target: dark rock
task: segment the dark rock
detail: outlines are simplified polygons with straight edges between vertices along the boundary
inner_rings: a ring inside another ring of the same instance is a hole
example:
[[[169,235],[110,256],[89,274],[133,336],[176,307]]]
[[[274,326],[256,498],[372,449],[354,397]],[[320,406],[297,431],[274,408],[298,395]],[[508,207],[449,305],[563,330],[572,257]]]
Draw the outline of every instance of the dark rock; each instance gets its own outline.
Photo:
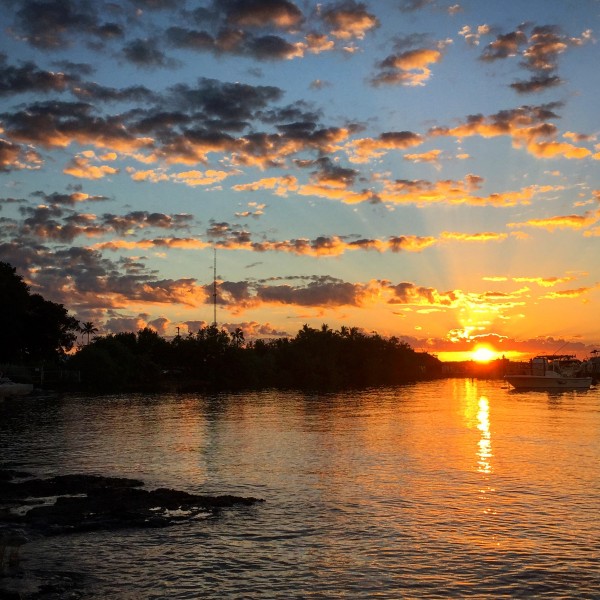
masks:
[[[67,475],[43,479],[32,479],[4,484],[0,492],[0,500],[4,505],[4,509],[0,510],[0,526],[23,526],[36,535],[55,535],[65,533],[99,530],[112,530],[133,527],[163,527],[194,518],[202,514],[214,514],[220,510],[238,505],[249,505],[262,501],[256,498],[241,497],[228,495],[212,496],[192,494],[184,491],[162,488],[151,490],[141,489],[143,482],[133,479],[84,475]],[[36,498],[57,498],[52,504],[35,504]],[[33,505],[25,514],[15,514],[14,509]]]
[[[8,481],[2,488],[0,492],[0,501],[7,500],[23,499],[33,497],[47,497],[67,495],[84,494],[97,489],[107,488],[140,487],[144,485],[142,481],[124,478],[106,477],[90,475],[64,475],[46,479],[28,479],[17,482]]]
[[[211,496],[192,494],[184,491],[162,488],[151,490],[141,489],[144,482],[134,479],[85,475],[68,475],[42,479],[31,478],[20,480],[30,474],[5,470],[0,472],[0,546],[2,552],[0,587],[0,598],[65,599],[77,599],[83,597],[83,580],[79,574],[67,573],[27,572],[27,583],[23,578],[18,562],[19,547],[40,537],[86,531],[111,530],[138,527],[164,527],[205,515],[216,515],[220,510],[238,505],[246,506],[263,501],[259,499],[227,495]],[[52,504],[47,504],[48,498],[56,498]]]
[[[27,472],[10,469],[0,469],[0,482],[7,482],[11,481],[16,478],[31,477],[31,474]]]

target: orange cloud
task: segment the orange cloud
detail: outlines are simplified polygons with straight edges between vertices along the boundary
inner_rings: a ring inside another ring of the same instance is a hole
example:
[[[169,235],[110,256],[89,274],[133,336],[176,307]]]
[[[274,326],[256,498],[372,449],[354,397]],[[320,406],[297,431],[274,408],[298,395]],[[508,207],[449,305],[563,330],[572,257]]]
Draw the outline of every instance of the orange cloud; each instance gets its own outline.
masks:
[[[558,156],[569,159],[582,159],[591,156],[592,152],[588,148],[579,147],[569,143],[552,141],[546,141],[542,142],[531,142],[526,145],[529,152],[533,155],[539,158],[553,158]]]
[[[33,169],[37,169],[41,167],[43,161],[38,153],[30,148],[26,148],[5,139],[0,138],[0,173],[4,172],[8,172],[12,170]],[[0,125],[0,134],[3,131]]]
[[[414,204],[421,206],[438,203],[502,206],[513,206],[519,204],[529,204],[533,197],[546,192],[558,190],[563,188],[556,186],[529,186],[519,191],[511,192],[495,193],[483,196],[473,194],[474,191],[480,188],[483,182],[483,178],[470,174],[463,181],[449,180],[444,180],[433,182],[422,180],[406,180],[384,181],[384,190],[376,194],[381,201],[396,204]]]
[[[412,154],[405,154],[403,157],[404,160],[415,162],[430,162],[434,163],[437,162],[442,151],[437,149],[435,149],[424,153]]]
[[[377,138],[365,138],[352,141],[346,145],[346,149],[350,154],[350,161],[354,163],[363,163],[374,158],[384,155],[386,150],[401,150],[420,145],[423,141],[421,136],[409,131],[402,131],[398,132],[387,132],[382,134]]]
[[[472,242],[477,242],[500,241],[507,240],[508,234],[504,233],[486,232],[471,234],[452,232],[441,232],[440,237],[444,240]]]
[[[551,231],[555,229],[581,229],[589,226],[598,221],[600,217],[599,213],[593,213],[589,212],[583,215],[572,215],[556,216],[543,219],[532,219],[525,222],[517,223],[508,223],[507,226],[512,228],[525,227],[530,227],[544,229]]]
[[[118,173],[118,169],[105,165],[92,165],[86,157],[74,157],[65,168],[63,172],[77,178],[90,179],[94,180],[103,178],[108,175],[112,175]]]
[[[435,127],[430,129],[428,133],[431,137],[450,136],[460,139],[476,135],[486,138],[490,138],[504,135],[511,137],[515,148],[525,148],[533,155],[539,158],[549,158],[560,156],[571,159],[582,159],[592,155],[589,149],[564,142],[558,142],[554,140],[558,133],[557,127],[547,121],[558,116],[552,111],[553,105],[542,106],[523,106],[516,109],[501,111],[493,115],[486,117],[480,114],[468,116],[466,122],[454,127]]]
[[[410,50],[397,54],[389,56],[379,64],[380,72],[374,77],[372,81],[374,85],[388,84],[400,84],[408,86],[423,86],[430,77],[431,73],[430,65],[437,63],[442,59],[442,53],[436,49],[422,48]]]
[[[459,301],[459,295],[456,291],[448,292],[440,292],[434,288],[418,286],[409,282],[404,282],[396,285],[392,285],[388,282],[384,282],[384,286],[393,294],[387,302],[391,304],[401,304],[421,306],[422,305],[432,305],[442,307],[452,307]]]
[[[585,296],[599,286],[595,286],[593,287],[583,287],[575,289],[569,290],[559,291],[553,292],[541,297],[544,299],[554,300],[561,299],[568,299],[577,298]]]
[[[105,250],[116,251],[124,249],[130,250],[135,249],[145,249],[158,248],[162,249],[171,248],[196,250],[206,248],[212,245],[195,238],[178,238],[172,237],[170,238],[161,238],[137,240],[116,240],[95,244],[90,248],[94,250]]]
[[[264,189],[274,190],[275,195],[283,196],[292,191],[296,191],[298,188],[298,181],[294,176],[286,175],[287,176],[264,178],[257,181],[245,184],[238,184],[231,187],[236,191],[256,191]]]
[[[236,232],[228,236],[225,227],[222,232],[223,237],[210,243],[194,238],[183,238],[167,237],[137,240],[116,240],[98,243],[92,246],[92,250],[107,250],[112,251],[142,249],[164,249],[173,248],[195,250],[201,249],[211,246],[231,250],[244,250],[254,252],[265,252],[270,251],[317,257],[330,256],[339,256],[349,251],[362,250],[374,250],[380,252],[420,252],[430,247],[436,243],[435,238],[409,235],[403,236],[392,236],[385,240],[375,239],[368,239],[348,240],[336,235],[318,237],[314,239],[302,238],[287,240],[253,241],[243,232]]]
[[[312,33],[306,35],[306,43],[308,51],[314,54],[319,54],[323,52],[333,50],[335,46],[335,42],[331,40],[325,35],[321,34]]]
[[[328,185],[316,183],[310,184],[299,186],[296,193],[303,196],[314,196],[334,200],[338,200],[346,204],[355,204],[374,200],[374,193],[370,190],[364,190],[360,192],[355,192],[339,185]]]
[[[575,280],[576,278],[572,276],[566,277],[552,277],[548,278],[536,277],[515,277],[511,279],[516,282],[535,283],[542,287],[552,287],[556,285],[569,282]]]
[[[171,176],[172,180],[184,183],[189,186],[193,187],[203,185],[210,185],[222,181],[231,175],[231,173],[209,169],[203,172],[196,170],[194,170],[177,173]]]
[[[148,181],[153,183],[157,183],[161,181],[169,181],[169,176],[165,173],[160,171],[152,170],[137,170],[132,167],[127,167],[127,171],[131,176],[134,181]]]
[[[364,5],[352,2],[349,2],[344,5],[340,4],[325,10],[322,14],[322,18],[331,28],[331,35],[342,40],[348,40],[353,38],[362,39],[369,30],[376,28],[379,24],[378,19],[373,15],[367,12]]]

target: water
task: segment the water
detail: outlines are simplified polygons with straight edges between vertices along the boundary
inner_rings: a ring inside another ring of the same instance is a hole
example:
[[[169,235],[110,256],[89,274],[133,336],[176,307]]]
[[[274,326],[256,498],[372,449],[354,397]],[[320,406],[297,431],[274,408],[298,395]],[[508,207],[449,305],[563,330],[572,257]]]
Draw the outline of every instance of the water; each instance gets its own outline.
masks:
[[[402,387],[318,396],[276,391],[212,397],[189,395],[68,397],[57,400],[24,400],[0,405],[0,448],[3,464],[46,475],[82,472],[144,479],[148,487],[166,486],[202,493],[227,493],[265,498],[266,503],[227,510],[219,517],[159,530],[133,530],[60,536],[31,543],[23,548],[23,570],[71,571],[83,575],[85,598],[540,598],[600,598],[600,390],[517,393],[509,391],[501,381],[450,379]]]

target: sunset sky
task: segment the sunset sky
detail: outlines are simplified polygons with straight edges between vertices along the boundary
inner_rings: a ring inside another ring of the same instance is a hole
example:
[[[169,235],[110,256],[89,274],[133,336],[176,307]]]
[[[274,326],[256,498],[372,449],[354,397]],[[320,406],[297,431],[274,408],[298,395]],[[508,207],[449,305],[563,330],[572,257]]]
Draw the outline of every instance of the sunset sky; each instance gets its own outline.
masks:
[[[403,338],[414,347],[448,359],[485,341],[498,353],[574,352],[581,358],[600,345],[600,2],[596,0],[396,0],[324,2],[275,0],[1,0],[3,32],[0,42],[0,260],[11,263],[36,293],[66,306],[80,321],[92,321],[103,334],[152,326],[162,335],[186,334],[212,322],[213,248],[217,257],[219,326],[244,329],[246,339],[294,335],[304,324],[354,327]]]

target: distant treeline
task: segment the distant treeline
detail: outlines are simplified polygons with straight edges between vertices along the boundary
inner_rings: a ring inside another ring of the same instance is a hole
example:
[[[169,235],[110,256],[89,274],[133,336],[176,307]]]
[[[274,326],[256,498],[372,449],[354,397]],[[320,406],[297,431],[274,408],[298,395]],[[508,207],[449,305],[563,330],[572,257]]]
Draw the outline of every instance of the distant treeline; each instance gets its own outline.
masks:
[[[98,331],[91,322],[80,324],[62,304],[53,303],[33,293],[9,263],[0,262],[0,365],[13,367],[12,373],[18,373],[16,367],[57,368],[80,372],[82,386],[99,391],[173,389],[235,389],[274,387],[312,389],[332,389],[386,385],[439,376],[442,363],[432,355],[416,352],[407,344],[396,338],[385,338],[375,334],[366,334],[355,328],[342,327],[334,331],[324,324],[319,330],[305,325],[294,338],[246,341],[240,328],[231,333],[214,326],[202,328],[196,333],[167,340],[149,328],[134,332],[92,337]],[[75,342],[81,334],[87,337],[86,344],[72,353]]]
[[[135,333],[125,333],[96,337],[69,359],[69,367],[80,371],[83,383],[93,389],[175,389],[180,390],[264,388],[333,389],[390,385],[439,376],[441,372],[441,362],[432,355],[415,352],[410,346],[396,338],[385,338],[375,334],[364,334],[357,329],[344,327],[334,331],[324,324],[319,330],[305,325],[294,338],[281,338],[246,342],[240,329],[231,333],[214,326],[202,328],[195,334],[166,340],[150,329],[143,329]]]

